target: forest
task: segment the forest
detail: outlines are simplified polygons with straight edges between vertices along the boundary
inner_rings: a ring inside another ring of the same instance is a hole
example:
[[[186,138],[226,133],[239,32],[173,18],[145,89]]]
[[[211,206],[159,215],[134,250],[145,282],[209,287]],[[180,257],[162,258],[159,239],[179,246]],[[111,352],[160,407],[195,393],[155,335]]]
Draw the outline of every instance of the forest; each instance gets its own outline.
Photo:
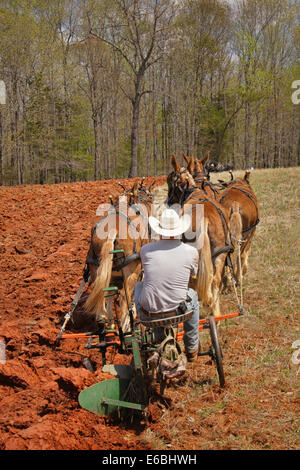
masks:
[[[0,185],[45,184],[167,174],[170,169],[170,157],[174,152],[181,160],[182,152],[199,158],[209,151],[211,159],[232,165],[234,169],[292,167],[300,165],[300,103],[292,97],[300,86],[300,0],[10,0],[0,2],[0,79],[4,87],[0,108]]]

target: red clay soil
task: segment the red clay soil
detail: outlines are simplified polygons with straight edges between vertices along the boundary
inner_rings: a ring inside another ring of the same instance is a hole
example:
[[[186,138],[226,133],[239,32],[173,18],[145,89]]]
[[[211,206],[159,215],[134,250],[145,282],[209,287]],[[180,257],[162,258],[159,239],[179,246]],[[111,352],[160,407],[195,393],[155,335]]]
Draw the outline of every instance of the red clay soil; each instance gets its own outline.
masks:
[[[109,202],[109,194],[120,194],[122,190],[115,180],[104,181],[50,185],[30,185],[0,188],[0,215],[1,233],[0,237],[1,269],[0,300],[0,338],[6,347],[6,357],[0,364],[0,450],[116,450],[147,449],[146,445],[137,438],[143,427],[107,423],[105,419],[83,410],[78,403],[78,394],[82,389],[112,376],[101,372],[101,358],[99,353],[85,349],[86,339],[66,339],[57,347],[56,338],[64,317],[79,286],[90,240],[91,224],[99,203]],[[88,356],[96,372],[92,373],[83,367],[83,356]],[[134,180],[120,180],[126,188],[132,187]],[[166,177],[159,177],[156,184],[160,185],[166,182]],[[147,178],[145,184],[150,183],[154,178]]]

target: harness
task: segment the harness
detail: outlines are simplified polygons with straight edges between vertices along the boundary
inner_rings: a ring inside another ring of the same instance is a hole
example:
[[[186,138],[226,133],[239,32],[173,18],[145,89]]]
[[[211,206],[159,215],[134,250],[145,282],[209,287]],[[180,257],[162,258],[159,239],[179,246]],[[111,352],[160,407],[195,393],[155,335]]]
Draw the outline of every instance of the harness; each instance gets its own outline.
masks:
[[[92,256],[86,259],[86,265],[91,264],[98,266],[100,265],[99,261],[94,251],[93,244],[93,240],[95,232],[98,226],[108,217],[113,214],[117,214],[125,218],[129,227],[135,228],[136,230],[137,226],[129,215],[124,213],[118,208],[112,205],[108,212],[93,228],[91,239],[91,244]],[[140,259],[140,255],[137,251],[136,244],[136,240],[133,236],[133,253],[125,257],[124,256],[118,257],[118,253],[114,253],[113,262],[113,271],[119,271],[126,266],[139,259]],[[147,221],[144,215],[140,210],[138,206],[134,203],[128,205],[134,209],[136,215],[140,215],[144,222],[147,226]],[[137,197],[139,201],[141,201],[146,204],[147,208],[150,202],[143,197],[139,194]],[[148,234],[150,238],[150,241],[152,241],[151,232],[148,225]]]
[[[247,232],[251,230],[252,231],[260,221],[260,220],[258,216],[258,208],[255,200],[251,193],[247,192],[246,190],[237,186],[231,186],[231,187],[227,189],[232,189],[237,190],[241,192],[249,198],[253,203],[255,207],[257,216],[256,222],[255,222],[252,224],[247,228],[242,230],[243,233]],[[225,194],[223,194],[219,201],[221,204],[222,202],[226,196],[226,192]]]
[[[210,179],[209,174],[210,173],[204,173],[206,172],[197,171],[199,172],[194,172],[193,174],[193,178],[195,182],[200,182],[203,180],[199,179],[195,179],[199,176],[205,178]]]
[[[207,194],[206,188],[205,187],[207,186],[213,191],[215,200],[217,200],[217,191],[215,187],[219,188],[223,188],[224,187],[217,183],[212,183],[210,180],[210,175],[208,171],[207,173],[200,171],[193,173],[193,178],[196,184],[197,183],[201,183],[201,189]]]
[[[231,242],[231,233],[228,226],[225,216],[223,212],[214,201],[208,198],[201,198],[196,201],[191,205],[197,204],[198,201],[203,202],[208,202],[216,208],[221,220],[224,233],[225,242],[225,246],[211,254],[214,259],[222,253],[227,253],[226,261],[226,265],[232,269],[233,267],[230,254],[235,250]],[[180,190],[181,194],[179,198],[179,203],[182,205],[189,200],[195,198],[194,192],[198,190],[199,192],[199,188],[195,186],[189,189],[188,184],[184,187],[172,186],[172,191],[173,192],[169,191],[169,200],[171,195],[175,195],[175,189],[177,188]],[[176,178],[173,177],[173,182],[178,181],[179,177],[187,170],[185,170],[176,175]],[[228,239],[227,233],[230,233],[230,242]]]
[[[216,209],[221,219],[223,230],[224,231],[225,245],[224,247],[212,253],[212,257],[214,258],[218,256],[223,253],[228,252],[228,254],[232,253],[234,250],[234,248],[231,242],[231,234],[228,225],[227,221],[223,212],[214,201],[208,198],[197,198],[197,200],[191,205],[193,206],[199,202],[208,202],[213,205]],[[186,201],[190,200],[195,198],[195,194],[194,196],[189,196],[187,200]],[[230,242],[227,235],[227,234],[228,232],[230,235]]]
[[[217,190],[214,188],[215,184],[209,181],[201,180],[194,180],[197,182],[201,183],[201,189],[205,192],[203,193],[207,194],[205,187],[206,186],[207,186],[213,191],[215,200],[217,200]]]

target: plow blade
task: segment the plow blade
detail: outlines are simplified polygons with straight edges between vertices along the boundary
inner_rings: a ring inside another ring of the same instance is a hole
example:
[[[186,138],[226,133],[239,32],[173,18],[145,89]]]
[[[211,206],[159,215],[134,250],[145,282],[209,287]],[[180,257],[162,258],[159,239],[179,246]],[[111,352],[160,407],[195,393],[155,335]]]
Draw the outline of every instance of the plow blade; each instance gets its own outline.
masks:
[[[96,384],[82,391],[78,397],[80,406],[85,409],[95,414],[102,416],[113,416],[117,413],[119,408],[129,408],[137,410],[143,410],[146,405],[125,401],[130,381],[126,379],[111,379]]]

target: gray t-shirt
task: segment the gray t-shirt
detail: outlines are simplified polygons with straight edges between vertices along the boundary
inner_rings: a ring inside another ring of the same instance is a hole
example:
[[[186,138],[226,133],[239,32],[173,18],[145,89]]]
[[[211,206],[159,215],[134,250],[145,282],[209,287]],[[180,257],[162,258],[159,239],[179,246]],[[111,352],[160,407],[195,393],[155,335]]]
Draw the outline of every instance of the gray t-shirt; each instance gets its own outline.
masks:
[[[162,240],[155,242],[146,244],[141,249],[140,253],[144,276],[143,287],[140,295],[138,301],[143,308],[150,313],[167,312],[177,308],[179,304],[187,298],[187,293],[190,276],[197,274],[198,266],[198,252],[196,248],[177,239],[169,240],[170,239]]]

